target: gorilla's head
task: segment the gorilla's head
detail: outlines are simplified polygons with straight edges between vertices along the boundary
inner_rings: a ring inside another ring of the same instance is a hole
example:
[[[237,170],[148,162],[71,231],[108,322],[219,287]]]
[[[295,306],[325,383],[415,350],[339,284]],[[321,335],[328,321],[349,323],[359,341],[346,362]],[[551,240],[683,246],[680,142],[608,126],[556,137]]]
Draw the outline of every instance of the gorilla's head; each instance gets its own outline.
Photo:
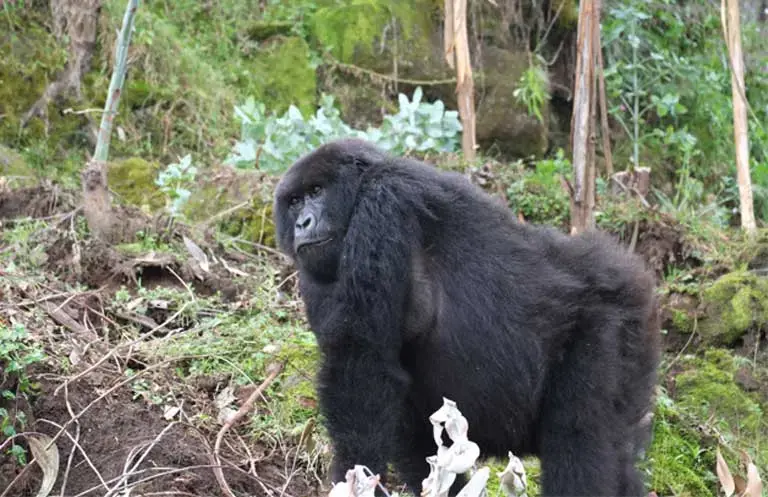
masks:
[[[319,280],[330,281],[335,279],[344,240],[354,208],[361,177],[365,171],[386,161],[386,155],[372,144],[358,139],[343,139],[330,142],[297,160],[282,177],[275,191],[274,212],[279,248],[296,261],[300,270]]]

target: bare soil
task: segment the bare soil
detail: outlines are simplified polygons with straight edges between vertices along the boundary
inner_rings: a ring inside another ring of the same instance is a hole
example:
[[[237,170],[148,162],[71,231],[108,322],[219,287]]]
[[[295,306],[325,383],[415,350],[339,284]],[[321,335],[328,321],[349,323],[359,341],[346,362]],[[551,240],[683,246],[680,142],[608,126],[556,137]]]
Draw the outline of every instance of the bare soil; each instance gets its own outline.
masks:
[[[220,292],[226,301],[242,298],[249,290],[235,283],[226,267],[237,267],[231,259],[228,265],[212,264],[206,271],[195,259],[160,253],[131,254],[91,239],[79,239],[73,227],[76,219],[74,193],[47,186],[0,192],[0,226],[10,227],[16,218],[49,218],[49,227],[33,235],[36,246],[42,246],[46,257],[41,273],[45,281],[32,285],[10,279],[0,283],[0,320],[8,325],[11,318],[25,313],[36,316],[27,320],[28,331],[45,343],[50,361],[32,370],[32,376],[39,384],[39,393],[30,402],[0,399],[0,405],[13,416],[20,411],[28,415],[26,430],[55,437],[60,459],[59,474],[51,494],[77,497],[104,496],[122,480],[133,489],[131,495],[206,496],[225,496],[212,468],[213,445],[220,427],[212,407],[215,390],[202,379],[185,383],[173,375],[174,363],[162,364],[151,373],[152,382],[172,385],[181,412],[168,421],[162,407],[135,393],[126,382],[125,368],[140,370],[147,367],[136,354],[118,354],[63,388],[64,384],[93,365],[114,346],[112,331],[101,336],[115,321],[104,313],[104,304],[122,284],[133,289],[139,277],[143,287],[191,285],[200,294]],[[235,496],[262,496],[313,497],[319,494],[318,476],[296,461],[299,449],[293,441],[254,440],[248,436],[253,433],[240,423],[226,433],[220,453],[224,479]],[[38,464],[28,464],[24,470],[7,455],[0,455],[0,494],[13,483],[9,497],[33,497],[39,490],[43,474]],[[16,389],[17,377],[0,371],[0,389]],[[220,259],[226,256],[207,240],[195,240],[206,252]],[[60,370],[69,357],[76,364],[67,372]],[[166,316],[149,316],[145,329]],[[235,393],[241,406],[249,387]],[[208,411],[208,421],[201,421],[193,415]],[[87,288],[83,291],[71,291],[72,285]],[[185,232],[174,232],[177,243]],[[26,448],[24,438],[15,441]]]
[[[32,406],[35,419],[32,428],[53,437],[61,427],[68,424],[68,432],[77,440],[77,448],[69,437],[63,436],[57,440],[61,461],[60,476],[51,495],[59,495],[65,483],[64,496],[101,496],[131,469],[130,484],[143,479],[147,482],[135,487],[133,495],[152,492],[162,492],[166,495],[222,496],[210,466],[211,434],[185,423],[169,424],[158,408],[149,407],[132,399],[129,391],[122,389],[95,403],[72,423],[72,413],[80,413],[102,393],[111,386],[112,380],[104,375],[92,374],[54,395],[54,389],[61,383],[44,381],[40,395]],[[271,491],[278,495],[309,496],[318,495],[301,477],[293,478],[285,489],[285,461],[280,457],[269,457],[270,449],[257,443],[249,449],[255,458],[251,462],[255,474],[249,474],[247,465],[238,464],[222,469],[227,483],[237,495],[266,496]],[[35,496],[43,475],[37,465],[32,465],[21,481],[16,483],[12,495],[20,497]],[[19,469],[6,460],[0,467],[0,489],[6,488]],[[70,468],[68,475],[64,474],[67,464]],[[143,462],[137,462],[143,456]]]

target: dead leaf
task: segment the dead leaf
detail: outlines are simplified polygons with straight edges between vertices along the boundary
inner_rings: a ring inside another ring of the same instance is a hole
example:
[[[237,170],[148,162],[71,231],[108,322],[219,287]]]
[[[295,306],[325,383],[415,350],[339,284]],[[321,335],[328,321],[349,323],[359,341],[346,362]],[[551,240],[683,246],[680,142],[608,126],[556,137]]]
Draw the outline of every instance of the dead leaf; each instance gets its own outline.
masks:
[[[716,454],[716,470],[718,478],[725,493],[725,497],[731,497],[735,490],[735,485],[733,477],[718,447]]]
[[[47,497],[51,492],[58,476],[59,464],[59,452],[55,443],[51,443],[54,440],[46,435],[38,434],[26,436],[30,449],[35,460],[42,470],[43,474],[42,484],[35,497]],[[50,447],[46,448],[50,444]]]
[[[176,406],[167,406],[164,410],[164,419],[169,421],[175,417],[177,416],[177,415],[180,411],[180,407]]]
[[[747,484],[745,479],[738,475],[734,475],[735,491],[737,495],[742,496],[743,496],[746,489]]]
[[[761,497],[762,495],[763,485],[757,468],[754,463],[750,462],[747,466],[747,481],[746,488],[743,494],[743,497]]]
[[[185,246],[190,254],[199,264],[202,270],[207,273],[209,272],[209,263],[208,258],[204,251],[200,247],[187,237],[183,235],[183,239]]]

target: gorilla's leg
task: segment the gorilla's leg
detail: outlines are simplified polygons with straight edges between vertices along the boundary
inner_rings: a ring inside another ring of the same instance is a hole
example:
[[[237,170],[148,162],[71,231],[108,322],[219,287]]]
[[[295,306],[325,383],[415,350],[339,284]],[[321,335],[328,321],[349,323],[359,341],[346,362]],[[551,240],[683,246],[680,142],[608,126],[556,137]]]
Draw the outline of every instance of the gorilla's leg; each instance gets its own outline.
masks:
[[[647,416],[642,419],[631,427],[634,434],[634,443],[626,443],[626,441],[618,441],[622,450],[620,459],[619,476],[620,480],[619,493],[619,497],[641,497],[647,494],[641,474],[636,467],[636,464],[641,455],[648,446],[652,435],[652,423],[651,418]]]
[[[619,420],[613,404],[618,379],[614,338],[615,334],[612,329],[595,330],[591,328],[588,335],[580,333],[566,346],[564,357],[551,368],[544,397],[539,425],[540,457],[542,469],[542,497],[617,497],[619,489],[619,463],[613,437]]]
[[[399,427],[394,465],[399,477],[408,486],[407,491],[417,496],[421,494],[422,482],[429,474],[429,464],[425,461],[427,457],[436,453],[436,447],[432,437],[431,426],[428,419],[419,419],[415,411],[409,404],[403,412],[403,418]]]
[[[620,483],[618,497],[640,497],[647,495],[641,475],[635,466],[635,461],[634,454],[629,456],[625,454],[620,458]]]

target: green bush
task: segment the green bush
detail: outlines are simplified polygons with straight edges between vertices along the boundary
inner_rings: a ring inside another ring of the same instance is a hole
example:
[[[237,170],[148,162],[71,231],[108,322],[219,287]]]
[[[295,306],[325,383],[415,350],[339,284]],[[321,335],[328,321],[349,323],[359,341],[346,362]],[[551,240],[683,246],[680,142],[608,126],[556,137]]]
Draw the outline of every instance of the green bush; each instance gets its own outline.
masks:
[[[462,128],[456,111],[446,111],[442,100],[431,103],[422,102],[422,89],[417,87],[410,102],[404,94],[399,95],[400,108],[397,114],[385,116],[382,125],[377,128],[370,127],[365,131],[353,129],[341,120],[340,113],[334,106],[333,96],[323,95],[321,106],[313,117],[305,119],[299,109],[292,105],[283,116],[267,115],[265,105],[249,98],[244,105],[235,107],[235,112],[241,123],[241,136],[225,162],[239,168],[255,167],[271,173],[280,173],[302,155],[331,140],[344,137],[356,137],[366,139],[395,154],[405,154],[409,152],[450,152],[457,149]]]

